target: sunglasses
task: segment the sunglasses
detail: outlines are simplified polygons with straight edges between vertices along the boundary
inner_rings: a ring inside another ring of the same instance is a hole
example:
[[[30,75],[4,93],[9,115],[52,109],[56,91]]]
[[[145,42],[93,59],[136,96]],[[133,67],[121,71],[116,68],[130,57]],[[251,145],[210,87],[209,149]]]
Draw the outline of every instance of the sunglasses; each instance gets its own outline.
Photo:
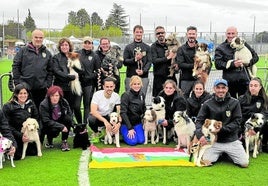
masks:
[[[156,35],[158,35],[162,34],[162,35],[166,33],[164,32],[157,32]]]

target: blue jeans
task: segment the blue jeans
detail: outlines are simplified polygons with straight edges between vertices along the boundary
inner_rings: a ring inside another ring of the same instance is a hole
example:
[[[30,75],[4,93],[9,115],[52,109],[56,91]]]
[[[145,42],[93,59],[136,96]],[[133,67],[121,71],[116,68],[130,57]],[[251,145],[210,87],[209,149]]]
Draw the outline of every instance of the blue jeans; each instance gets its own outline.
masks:
[[[139,144],[143,144],[145,141],[144,131],[142,123],[138,124],[134,126],[134,130],[136,133],[136,134],[133,139],[131,139],[127,136],[128,134],[128,130],[127,126],[123,124],[120,129],[120,131],[126,144],[133,146]]]

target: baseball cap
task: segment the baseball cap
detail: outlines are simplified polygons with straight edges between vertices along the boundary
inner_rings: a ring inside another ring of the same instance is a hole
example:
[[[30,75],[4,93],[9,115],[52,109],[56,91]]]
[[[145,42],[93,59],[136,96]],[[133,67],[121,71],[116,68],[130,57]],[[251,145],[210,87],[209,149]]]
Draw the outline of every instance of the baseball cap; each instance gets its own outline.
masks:
[[[83,39],[83,43],[84,42],[88,41],[92,43],[93,41],[93,39],[91,37],[87,36],[86,35]]]
[[[218,86],[220,84],[224,84],[222,85],[228,86],[228,82],[224,79],[218,79],[214,82],[214,86]]]

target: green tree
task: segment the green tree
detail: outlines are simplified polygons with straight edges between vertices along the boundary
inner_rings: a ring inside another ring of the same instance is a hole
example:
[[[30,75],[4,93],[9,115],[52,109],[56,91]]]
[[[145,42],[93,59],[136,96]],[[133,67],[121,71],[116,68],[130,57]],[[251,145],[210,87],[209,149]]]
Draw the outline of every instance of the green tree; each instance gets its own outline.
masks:
[[[28,9],[28,15],[25,20],[24,23],[24,27],[25,27],[27,32],[31,31],[29,32],[31,32],[36,29],[35,21],[34,20],[31,15],[30,9]]]
[[[72,11],[68,13],[68,23],[74,25],[76,25],[76,19],[77,15],[76,12]]]
[[[259,43],[268,43],[268,32],[266,31],[264,31],[260,33],[256,36],[256,41]]]
[[[96,12],[93,12],[91,16],[92,25],[96,25],[103,26],[103,21],[100,17]]]
[[[85,9],[80,9],[77,13],[77,25],[81,27],[80,28],[84,27],[85,25],[90,23],[90,17],[89,15]]]
[[[81,33],[81,29],[80,27],[76,25],[69,24],[65,26],[62,31],[62,36],[65,37],[70,37],[72,35],[76,37],[80,37],[82,32]]]

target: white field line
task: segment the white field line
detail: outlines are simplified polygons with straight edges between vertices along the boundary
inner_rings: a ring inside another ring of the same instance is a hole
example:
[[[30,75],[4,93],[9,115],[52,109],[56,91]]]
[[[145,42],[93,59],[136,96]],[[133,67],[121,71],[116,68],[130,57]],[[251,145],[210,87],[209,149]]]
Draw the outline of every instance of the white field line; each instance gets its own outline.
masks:
[[[79,163],[78,178],[79,186],[90,186],[89,178],[88,174],[89,160],[90,155],[90,151],[88,148],[87,150],[83,150],[81,155]]]

